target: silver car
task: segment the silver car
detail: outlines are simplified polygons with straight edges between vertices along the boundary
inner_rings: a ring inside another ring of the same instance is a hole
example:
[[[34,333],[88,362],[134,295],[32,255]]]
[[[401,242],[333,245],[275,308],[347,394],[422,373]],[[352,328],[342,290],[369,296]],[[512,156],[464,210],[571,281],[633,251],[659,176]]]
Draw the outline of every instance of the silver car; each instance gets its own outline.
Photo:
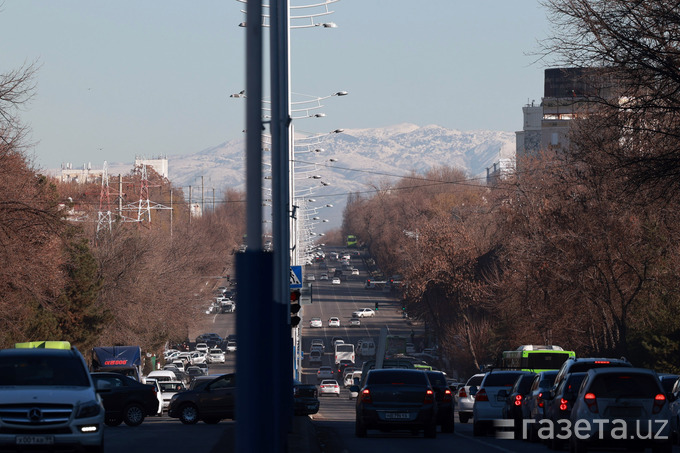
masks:
[[[464,387],[460,389],[456,397],[456,402],[459,413],[459,419],[461,423],[467,423],[472,416],[475,397],[474,394],[479,387],[485,375],[484,372],[480,374],[476,374],[469,378]],[[474,387],[473,391],[470,390]]]

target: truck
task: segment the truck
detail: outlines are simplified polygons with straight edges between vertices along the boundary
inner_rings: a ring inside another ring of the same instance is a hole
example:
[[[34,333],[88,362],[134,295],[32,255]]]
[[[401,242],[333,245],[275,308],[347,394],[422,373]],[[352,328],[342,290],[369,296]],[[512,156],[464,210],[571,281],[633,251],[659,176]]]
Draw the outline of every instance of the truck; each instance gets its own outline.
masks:
[[[335,362],[336,366],[343,360],[349,360],[353,363],[356,363],[356,358],[354,345],[350,343],[343,343],[335,345]]]
[[[92,372],[116,372],[130,377],[141,382],[142,376],[142,355],[140,346],[112,346],[108,347],[96,347],[92,348]]]

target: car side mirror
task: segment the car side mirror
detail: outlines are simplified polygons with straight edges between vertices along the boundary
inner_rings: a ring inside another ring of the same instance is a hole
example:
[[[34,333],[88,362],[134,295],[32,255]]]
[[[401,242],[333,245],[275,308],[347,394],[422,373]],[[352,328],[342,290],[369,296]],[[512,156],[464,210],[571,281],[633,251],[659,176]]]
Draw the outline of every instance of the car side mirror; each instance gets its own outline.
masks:
[[[478,387],[476,386],[471,386],[469,391],[470,395],[475,396],[478,391]]]

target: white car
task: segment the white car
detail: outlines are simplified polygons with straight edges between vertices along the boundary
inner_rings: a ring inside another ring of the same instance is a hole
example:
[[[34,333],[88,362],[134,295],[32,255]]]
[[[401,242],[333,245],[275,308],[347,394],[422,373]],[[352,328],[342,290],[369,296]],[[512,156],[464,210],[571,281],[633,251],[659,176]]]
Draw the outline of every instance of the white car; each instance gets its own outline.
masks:
[[[207,350],[206,352],[202,352],[196,351],[190,356],[190,364],[192,365],[196,365],[200,363],[207,363],[208,357]]]
[[[355,268],[354,268],[352,269],[351,270],[351,275],[356,275],[356,276],[360,275],[359,272],[359,270]]]
[[[340,319],[336,317],[331,317],[328,322],[328,326],[331,327],[340,327]]]
[[[159,383],[156,379],[150,378],[146,378],[144,382],[148,385],[152,385],[155,387],[156,391],[156,395],[159,402],[157,413],[156,415],[161,416],[164,408],[163,401],[160,384]]]
[[[310,327],[313,328],[322,328],[323,326],[321,318],[315,317],[310,320]]]
[[[178,381],[163,381],[158,383],[160,387],[160,393],[162,400],[162,406],[163,410],[167,410],[170,401],[175,394],[182,391],[186,390],[185,386],[182,382]]]
[[[375,316],[375,312],[373,309],[369,308],[360,308],[352,313],[352,317],[362,318],[365,317],[373,317]]]
[[[321,280],[327,280],[325,281],[329,280],[329,278],[327,274],[321,274],[320,279]]]
[[[516,370],[511,371],[505,370],[489,372],[485,375],[475,396],[473,407],[473,436],[481,436],[486,432],[487,428],[493,425],[493,421],[499,419],[503,418],[503,409],[506,404],[507,391],[511,388],[519,377],[527,372]]]
[[[340,278],[336,277],[334,277],[331,282],[332,284],[336,285],[340,285],[341,283]]]
[[[197,343],[197,344],[195,348],[196,351],[207,352],[209,349],[207,343]]]
[[[361,322],[359,318],[357,317],[352,317],[349,322],[349,326],[352,327],[359,327],[361,324]]]
[[[307,276],[307,281],[314,281],[316,280],[315,275],[311,274]]]
[[[337,381],[333,379],[329,379],[327,380],[323,380],[319,386],[319,396],[329,394],[334,395],[338,397],[340,396],[340,389],[339,385]]]
[[[322,352],[325,351],[325,344],[323,339],[317,338],[316,339],[312,339],[311,348],[317,347],[321,348]]]
[[[323,366],[318,369],[317,374],[317,379],[321,380],[328,379],[332,379],[334,376],[334,369],[329,366]]]
[[[233,341],[228,341],[227,344],[226,348],[227,352],[236,352],[237,348],[237,342],[232,340]]]
[[[209,352],[209,362],[212,363],[225,363],[225,359],[226,360],[224,351],[218,348],[214,348],[216,349],[211,349]]]

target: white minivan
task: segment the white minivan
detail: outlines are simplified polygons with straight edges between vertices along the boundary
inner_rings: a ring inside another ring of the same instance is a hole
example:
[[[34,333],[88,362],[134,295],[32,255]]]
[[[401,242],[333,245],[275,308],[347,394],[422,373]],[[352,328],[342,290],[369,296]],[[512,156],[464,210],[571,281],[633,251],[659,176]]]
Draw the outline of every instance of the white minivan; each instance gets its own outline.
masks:
[[[362,357],[374,357],[376,354],[376,346],[374,341],[369,339],[370,340],[362,340],[361,343],[359,352]]]

